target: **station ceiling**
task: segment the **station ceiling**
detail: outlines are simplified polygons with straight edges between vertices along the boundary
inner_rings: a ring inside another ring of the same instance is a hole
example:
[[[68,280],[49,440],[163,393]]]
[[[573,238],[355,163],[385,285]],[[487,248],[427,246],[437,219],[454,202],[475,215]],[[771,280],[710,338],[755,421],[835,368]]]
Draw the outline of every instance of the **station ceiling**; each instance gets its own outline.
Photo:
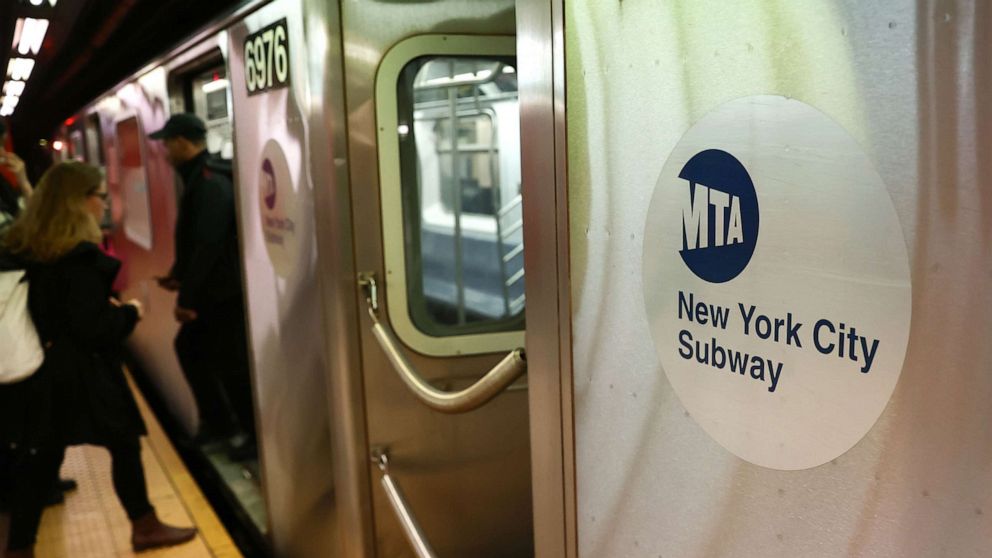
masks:
[[[52,0],[0,0],[0,68],[7,72],[9,59],[26,57],[34,60],[34,66],[9,121],[17,144],[50,137],[59,124],[80,108],[189,36],[205,24],[242,4],[246,0],[56,0],[52,6]],[[48,27],[37,53],[32,50],[26,55],[19,54],[19,45],[13,45],[19,21],[22,17],[48,20]]]

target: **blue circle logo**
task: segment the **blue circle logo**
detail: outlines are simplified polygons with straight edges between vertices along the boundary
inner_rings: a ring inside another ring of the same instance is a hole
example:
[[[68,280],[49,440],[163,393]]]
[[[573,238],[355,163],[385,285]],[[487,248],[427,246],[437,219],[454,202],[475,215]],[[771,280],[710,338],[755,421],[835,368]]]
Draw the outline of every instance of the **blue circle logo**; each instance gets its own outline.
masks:
[[[722,150],[710,149],[698,153],[687,162],[678,176],[685,181],[686,190],[682,208],[682,248],[680,255],[685,263],[696,276],[710,283],[724,283],[738,276],[747,266],[755,249],[759,227],[759,210],[754,185],[746,169],[734,156]]]

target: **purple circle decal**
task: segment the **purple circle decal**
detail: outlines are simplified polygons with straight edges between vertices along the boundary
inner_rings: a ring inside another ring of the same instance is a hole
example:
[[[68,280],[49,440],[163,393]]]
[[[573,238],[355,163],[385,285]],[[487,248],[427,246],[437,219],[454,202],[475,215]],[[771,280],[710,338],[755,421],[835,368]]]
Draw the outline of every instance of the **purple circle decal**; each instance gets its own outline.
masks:
[[[277,192],[276,183],[273,166],[270,160],[266,158],[263,163],[262,167],[263,175],[263,181],[264,203],[271,210],[275,207]]]

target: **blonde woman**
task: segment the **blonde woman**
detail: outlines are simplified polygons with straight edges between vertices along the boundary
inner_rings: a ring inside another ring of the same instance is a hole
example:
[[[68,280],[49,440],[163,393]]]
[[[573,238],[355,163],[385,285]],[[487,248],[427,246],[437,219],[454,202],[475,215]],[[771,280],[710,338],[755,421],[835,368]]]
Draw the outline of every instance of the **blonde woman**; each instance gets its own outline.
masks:
[[[111,285],[121,263],[101,252],[99,221],[104,213],[107,190],[98,169],[79,162],[59,163],[46,172],[21,215],[3,238],[4,251],[24,264],[30,278],[29,309],[46,350],[44,365],[32,376],[20,383],[0,387],[0,443],[16,449],[7,558],[32,557],[44,499],[57,473],[65,446],[91,444],[106,447],[112,455],[112,480],[118,497],[132,522],[132,545],[136,551],[182,543],[195,537],[195,530],[170,527],[159,521],[149,500],[140,458],[139,437],[147,432],[122,372],[120,356],[121,346],[142,316],[142,306],[135,300],[122,303],[111,297]]]

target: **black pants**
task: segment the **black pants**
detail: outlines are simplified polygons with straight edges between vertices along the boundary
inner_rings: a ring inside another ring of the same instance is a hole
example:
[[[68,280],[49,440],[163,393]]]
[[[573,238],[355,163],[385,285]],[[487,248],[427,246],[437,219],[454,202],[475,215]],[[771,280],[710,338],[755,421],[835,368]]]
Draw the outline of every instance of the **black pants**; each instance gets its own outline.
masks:
[[[55,448],[18,456],[13,465],[12,475],[13,485],[10,501],[11,515],[8,550],[18,550],[32,547],[35,542],[45,502],[64,456],[66,448]],[[140,442],[136,437],[133,441],[108,447],[112,460],[112,480],[116,495],[125,509],[129,519],[134,520],[154,510],[148,499],[147,488],[140,453]]]
[[[240,430],[254,437],[254,411],[249,372],[244,311],[240,297],[235,297],[204,310],[198,310],[198,319],[183,324],[175,340],[175,349],[185,377],[191,388],[200,414],[201,430],[208,430],[222,434],[232,434]]]
[[[12,480],[13,455],[7,448],[0,445],[0,511],[4,511],[8,510],[11,491],[13,485]]]

